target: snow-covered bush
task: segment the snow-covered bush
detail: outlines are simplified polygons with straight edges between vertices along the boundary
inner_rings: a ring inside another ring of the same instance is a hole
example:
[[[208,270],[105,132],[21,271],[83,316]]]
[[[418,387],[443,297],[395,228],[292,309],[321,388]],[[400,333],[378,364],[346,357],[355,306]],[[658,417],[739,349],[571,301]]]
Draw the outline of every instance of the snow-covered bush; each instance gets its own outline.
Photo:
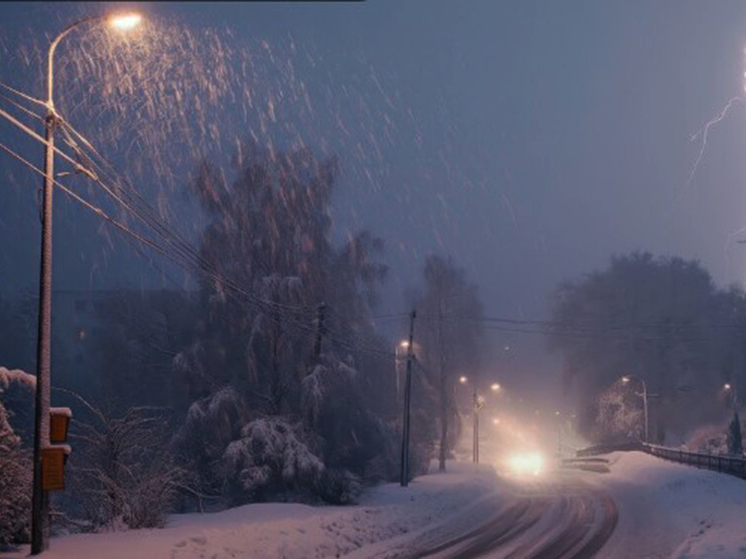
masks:
[[[8,545],[27,541],[29,537],[32,475],[32,462],[30,453],[21,447],[21,439],[15,433],[9,422],[8,413],[0,401],[0,549]],[[12,381],[35,389],[35,377],[18,369],[12,370],[0,366],[0,395],[9,387]]]
[[[243,427],[240,439],[229,444],[223,456],[223,468],[226,490],[234,504],[267,499],[268,497],[291,493],[313,493],[318,486],[325,468],[320,458],[312,452],[304,440],[301,428],[290,424],[283,417],[267,417],[254,420]]]
[[[175,440],[175,445],[179,453],[199,480],[198,489],[202,494],[219,494],[221,482],[220,462],[227,446],[240,437],[241,427],[247,423],[249,416],[243,398],[232,387],[223,387],[211,395],[192,404]]]
[[[10,544],[28,541],[29,535],[31,483],[32,479],[32,462],[30,454],[20,447],[20,440],[14,433],[8,422],[5,409],[0,402],[0,549]]]
[[[186,470],[176,464],[167,442],[164,416],[153,408],[130,408],[118,415],[107,413],[81,400],[94,419],[90,422],[74,421],[73,440],[79,442],[68,466],[71,476],[72,491],[84,515],[95,529],[107,529],[161,527],[172,508],[179,490],[187,484],[188,478]]]
[[[316,484],[316,492],[320,498],[329,503],[343,505],[354,503],[362,489],[362,484],[360,478],[347,470],[341,469],[324,468]]]

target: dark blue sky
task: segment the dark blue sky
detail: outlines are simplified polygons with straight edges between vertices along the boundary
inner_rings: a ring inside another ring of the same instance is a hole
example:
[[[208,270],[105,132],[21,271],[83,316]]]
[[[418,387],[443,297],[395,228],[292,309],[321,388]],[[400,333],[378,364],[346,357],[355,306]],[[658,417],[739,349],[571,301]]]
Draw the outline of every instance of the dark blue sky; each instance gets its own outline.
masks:
[[[603,267],[611,255],[639,249],[700,259],[719,283],[742,282],[746,265],[742,245],[729,242],[746,223],[743,178],[746,174],[744,106],[737,102],[725,120],[710,129],[707,148],[692,182],[687,180],[701,145],[689,138],[743,90],[746,6],[743,2],[661,1],[657,2],[413,1],[370,1],[363,3],[191,3],[137,4],[149,15],[198,30],[233,30],[227,45],[286,44],[289,37],[313,55],[316,67],[303,78],[313,83],[316,71],[333,104],[364,98],[374,115],[354,133],[380,132],[375,119],[391,118],[396,136],[373,158],[359,158],[339,183],[335,211],[340,239],[347,229],[366,227],[386,238],[392,273],[383,312],[406,310],[405,290],[417,283],[424,256],[433,250],[453,254],[480,286],[488,315],[537,318],[546,313],[546,299],[556,283]],[[0,170],[13,172],[15,188],[0,187],[0,291],[36,285],[38,223],[32,197],[20,185],[24,171],[0,155]],[[123,254],[105,262],[98,257],[95,221],[80,219],[72,208],[57,219],[77,222],[58,225],[55,278],[66,287],[85,281],[97,287],[136,281],[121,274]],[[109,9],[101,4],[0,4],[0,58],[0,80],[22,83],[11,55],[35,33],[51,34],[78,16]],[[524,367],[554,368],[541,354],[542,340],[515,340],[525,354]],[[374,186],[354,179],[367,166],[380,178]],[[371,90],[371,74],[381,90]],[[348,106],[345,118],[356,120]]]

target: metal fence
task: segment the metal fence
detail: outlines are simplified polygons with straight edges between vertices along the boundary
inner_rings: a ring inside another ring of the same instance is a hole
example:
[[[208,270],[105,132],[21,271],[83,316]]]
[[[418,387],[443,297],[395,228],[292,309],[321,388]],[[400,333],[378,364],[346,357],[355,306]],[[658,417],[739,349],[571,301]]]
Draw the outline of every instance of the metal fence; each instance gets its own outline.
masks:
[[[736,476],[746,480],[746,458],[732,455],[721,455],[691,452],[649,444],[642,444],[642,450],[648,454],[668,460],[705,469],[711,470]]]

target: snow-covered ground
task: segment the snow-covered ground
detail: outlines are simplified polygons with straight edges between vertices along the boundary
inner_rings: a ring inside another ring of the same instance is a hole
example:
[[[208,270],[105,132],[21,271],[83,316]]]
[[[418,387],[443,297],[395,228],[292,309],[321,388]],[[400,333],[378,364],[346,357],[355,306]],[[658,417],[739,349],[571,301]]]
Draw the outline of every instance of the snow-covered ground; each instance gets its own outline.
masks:
[[[484,523],[496,510],[509,506],[516,496],[513,485],[500,481],[488,465],[476,469],[468,463],[449,463],[449,473],[427,475],[414,480],[407,489],[391,483],[366,490],[358,505],[345,507],[314,507],[296,504],[254,504],[212,514],[173,515],[165,529],[111,533],[81,534],[53,538],[47,559],[106,559],[311,558],[347,556],[353,558],[405,557],[437,535],[440,542],[450,540]],[[619,511],[617,528],[598,556],[605,559],[636,558],[718,559],[746,557],[746,480],[668,462],[637,452],[609,454],[610,474],[576,472],[581,479],[613,497]],[[27,557],[27,548],[7,555],[13,559]],[[552,475],[544,482],[552,485]]]
[[[596,475],[594,481],[602,489],[611,494],[618,506],[619,518],[617,528],[600,554],[604,559],[673,557],[679,559],[707,559],[746,558],[746,481],[727,475],[669,462],[638,452],[609,454],[611,473]],[[586,474],[586,479],[594,479],[593,474]]]
[[[407,541],[443,524],[443,530],[465,530],[485,515],[486,509],[493,510],[499,498],[495,474],[491,468],[483,467],[478,470],[471,464],[450,463],[448,473],[426,475],[415,480],[405,489],[396,484],[386,484],[371,489],[362,496],[359,505],[344,507],[314,507],[297,504],[254,504],[210,514],[173,515],[165,529],[93,534],[79,534],[53,538],[50,551],[42,556],[48,559],[112,559],[295,558],[336,557],[354,552],[353,557],[369,557],[378,555],[389,546],[406,547]],[[23,549],[7,556],[14,559],[26,556],[29,550]]]

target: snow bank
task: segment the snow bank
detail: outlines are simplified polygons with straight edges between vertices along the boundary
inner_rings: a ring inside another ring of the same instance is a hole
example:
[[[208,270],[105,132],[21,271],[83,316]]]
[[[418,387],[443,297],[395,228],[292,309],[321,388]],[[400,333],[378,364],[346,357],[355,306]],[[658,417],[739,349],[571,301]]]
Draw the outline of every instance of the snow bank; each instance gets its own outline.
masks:
[[[679,559],[708,559],[746,557],[746,519],[743,515],[746,505],[746,481],[727,475],[665,461],[640,452],[609,454],[611,474],[595,477],[600,487],[610,493],[619,506],[619,522],[616,530],[602,552],[604,558],[634,557],[638,558],[671,557]]]
[[[424,476],[416,479],[405,489],[396,484],[385,484],[367,491],[362,496],[359,505],[343,507],[314,507],[297,504],[256,504],[239,507],[218,513],[177,515],[171,517],[166,528],[159,530],[136,530],[127,532],[71,535],[52,539],[50,552],[44,554],[45,559],[123,559],[146,558],[150,559],[245,558],[315,558],[340,556],[355,552],[355,557],[368,557],[391,540],[401,547],[401,542],[452,518],[496,490],[495,472],[487,468],[476,470],[472,464],[448,464],[452,472]],[[23,549],[8,556],[14,559],[25,557],[29,550]]]

